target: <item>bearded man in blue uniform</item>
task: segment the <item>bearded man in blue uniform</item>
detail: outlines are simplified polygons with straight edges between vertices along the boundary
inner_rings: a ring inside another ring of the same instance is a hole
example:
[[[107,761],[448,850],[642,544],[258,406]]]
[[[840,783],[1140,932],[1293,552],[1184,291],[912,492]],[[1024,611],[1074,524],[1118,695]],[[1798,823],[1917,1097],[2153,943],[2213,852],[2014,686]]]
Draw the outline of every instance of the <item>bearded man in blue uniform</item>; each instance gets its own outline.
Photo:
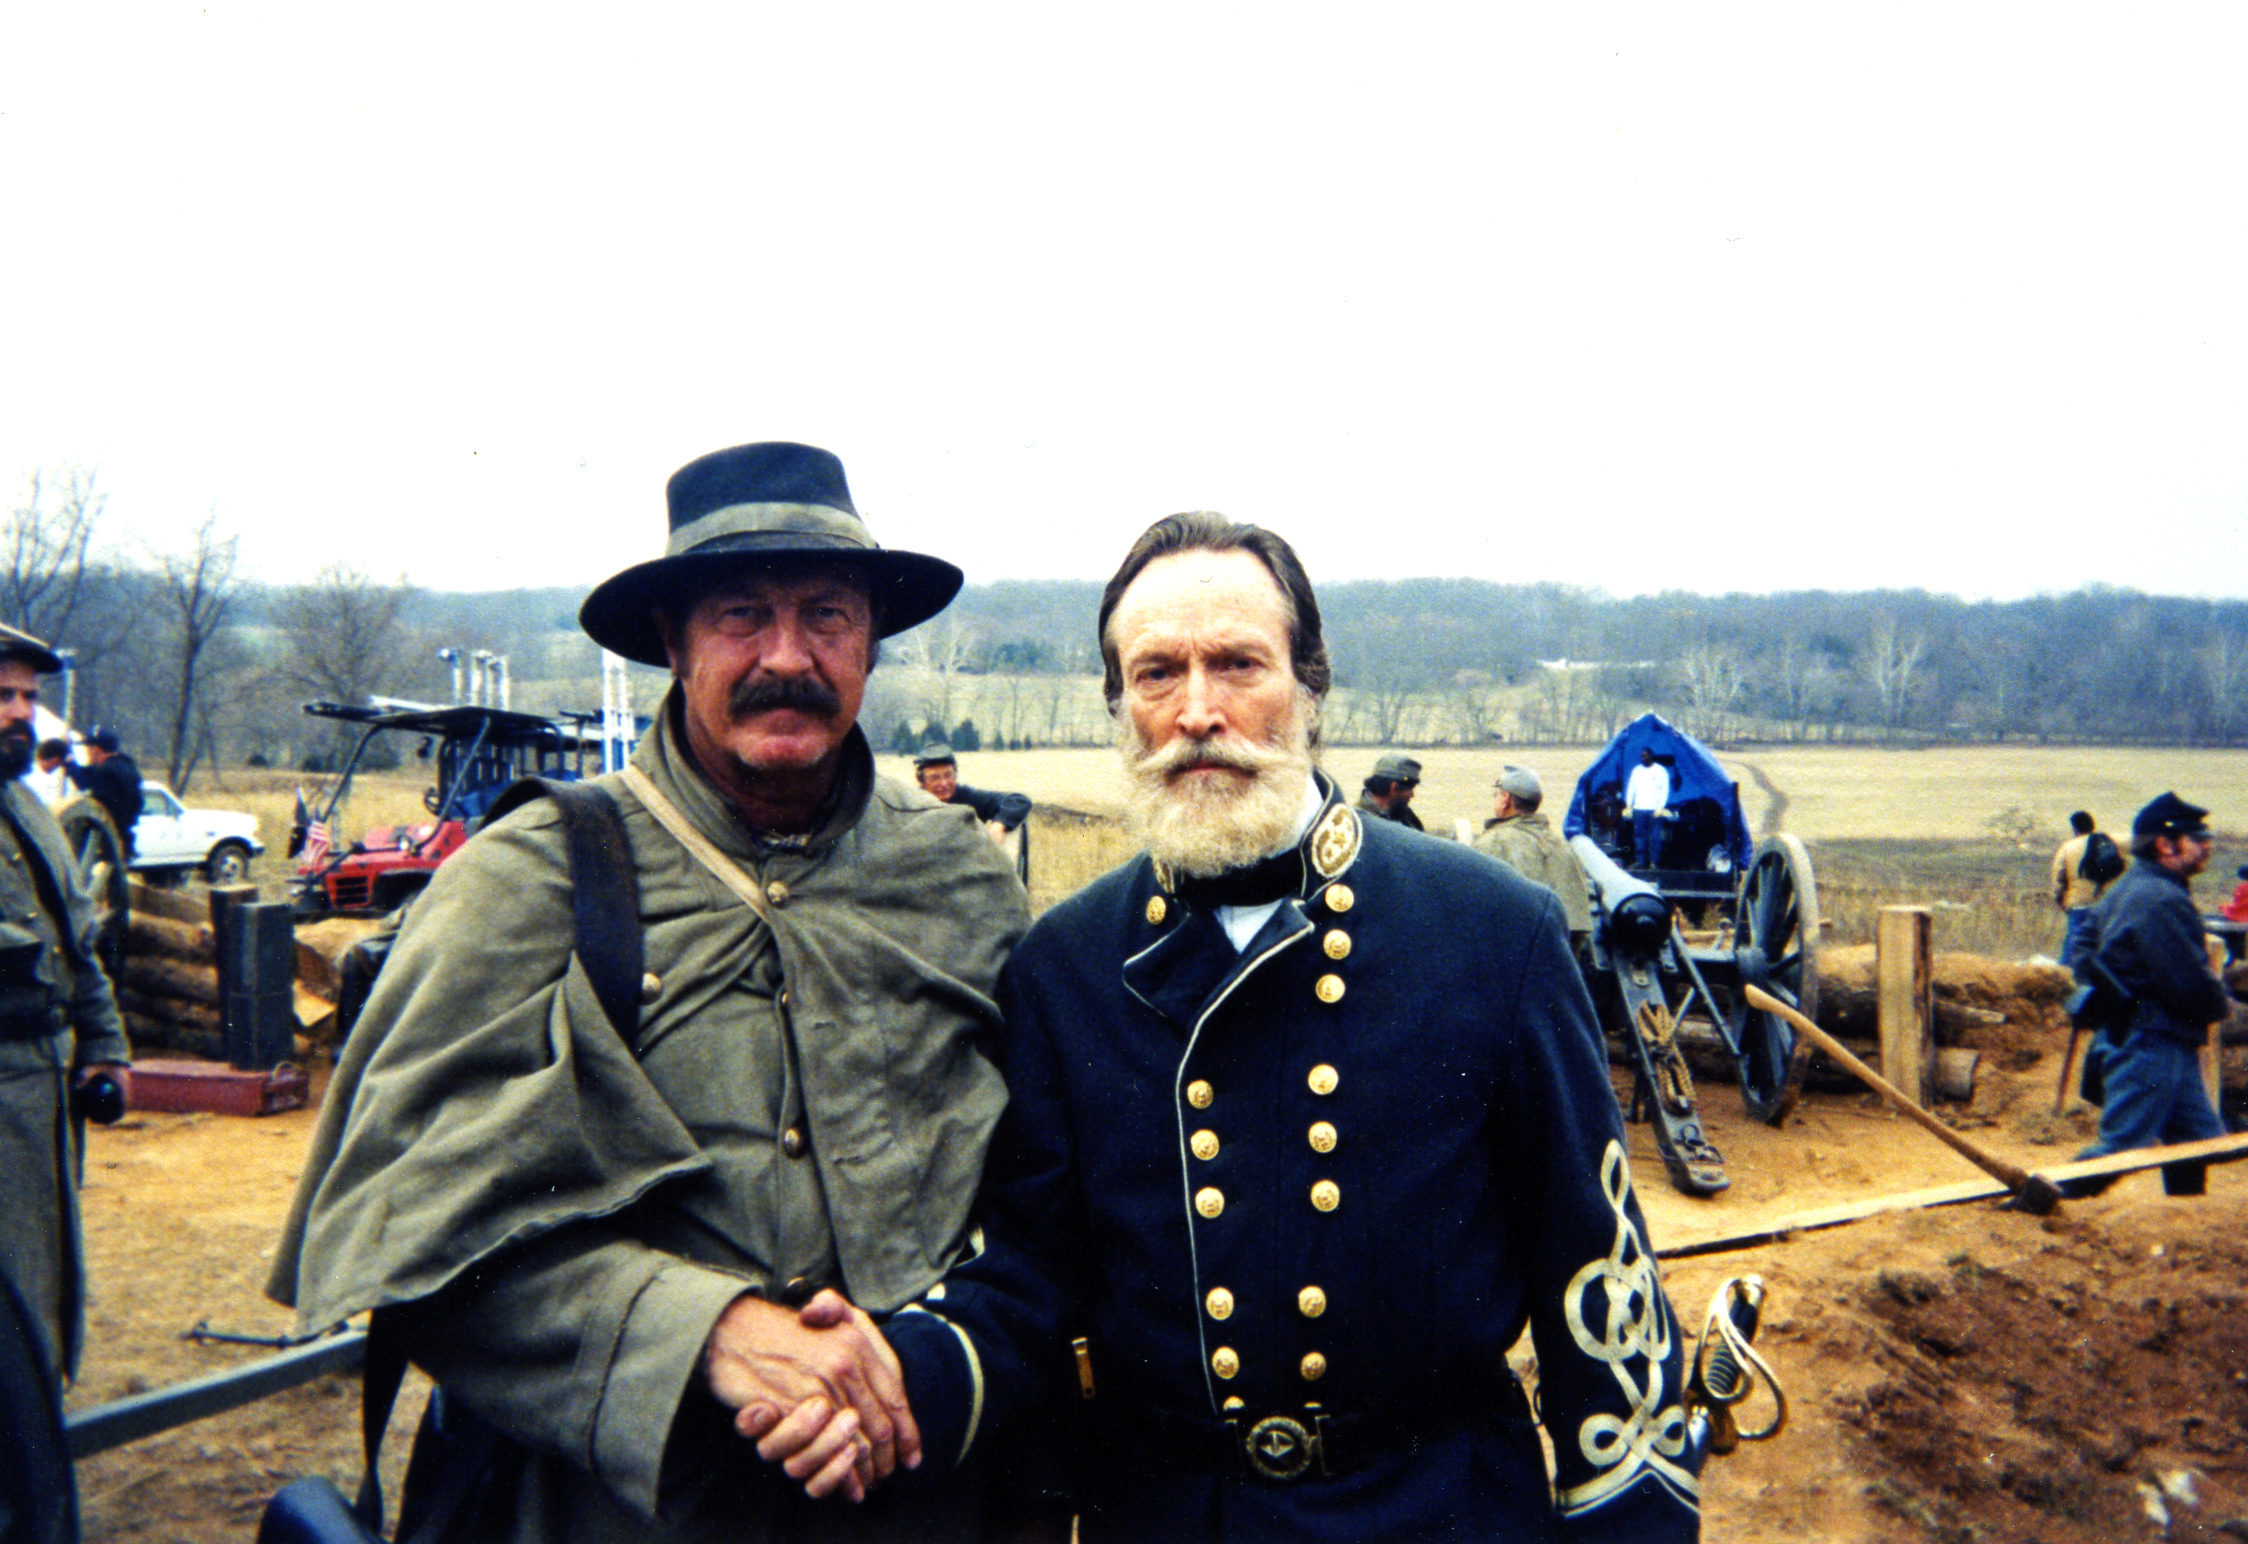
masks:
[[[1292,548],[1271,532],[1196,513],[1151,526],[1106,589],[1099,618],[1107,691],[1128,773],[1128,823],[1147,851],[1043,917],[1002,974],[1003,1066],[1010,1091],[988,1178],[983,1251],[886,1326],[931,1454],[967,1454],[1075,1358],[1090,1423],[1074,1494],[1082,1539],[1538,1539],[1666,1541],[1698,1537],[1698,1465],[1681,1400],[1682,1348],[1635,1199],[1601,1037],[1554,896],[1467,849],[1357,815],[1312,761],[1330,675],[1316,600]],[[1505,1358],[1527,1324],[1537,1347],[1538,1410],[1557,1457],[1550,1480],[1530,1407]]]

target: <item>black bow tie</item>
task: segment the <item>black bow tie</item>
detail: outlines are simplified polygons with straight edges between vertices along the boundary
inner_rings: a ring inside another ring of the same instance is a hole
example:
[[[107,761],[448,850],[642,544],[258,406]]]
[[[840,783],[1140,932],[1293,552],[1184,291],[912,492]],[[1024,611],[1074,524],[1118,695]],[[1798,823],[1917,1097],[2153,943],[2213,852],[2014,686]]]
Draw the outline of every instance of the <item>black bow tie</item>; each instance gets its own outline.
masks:
[[[1292,846],[1277,855],[1206,878],[1180,878],[1176,888],[1180,899],[1197,910],[1213,911],[1222,906],[1260,906],[1301,892],[1304,878],[1304,863],[1300,850]]]

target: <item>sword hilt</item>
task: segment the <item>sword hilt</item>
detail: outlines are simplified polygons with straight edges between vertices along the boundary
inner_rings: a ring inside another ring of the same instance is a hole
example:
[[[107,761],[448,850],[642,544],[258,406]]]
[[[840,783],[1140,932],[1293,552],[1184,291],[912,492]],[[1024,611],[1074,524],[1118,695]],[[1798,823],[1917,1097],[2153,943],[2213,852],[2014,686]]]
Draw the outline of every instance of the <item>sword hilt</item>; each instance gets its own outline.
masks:
[[[1729,1454],[1743,1441],[1763,1440],[1779,1433],[1786,1419],[1786,1398],[1777,1377],[1752,1345],[1760,1323],[1766,1287],[1759,1276],[1728,1279],[1714,1293],[1688,1377],[1686,1396],[1695,1435],[1711,1454]],[[1734,1410],[1751,1396],[1760,1378],[1769,1387],[1775,1410],[1769,1423],[1752,1431],[1740,1427]]]

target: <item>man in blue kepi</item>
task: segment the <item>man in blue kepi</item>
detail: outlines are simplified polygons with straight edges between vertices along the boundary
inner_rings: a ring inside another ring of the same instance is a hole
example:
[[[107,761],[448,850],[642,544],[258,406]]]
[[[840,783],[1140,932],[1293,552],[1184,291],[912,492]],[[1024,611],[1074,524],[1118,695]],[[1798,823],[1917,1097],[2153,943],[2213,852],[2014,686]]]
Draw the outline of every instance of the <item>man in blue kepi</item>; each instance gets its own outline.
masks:
[[[2191,897],[2191,879],[2206,867],[2213,847],[2205,810],[2168,791],[2139,810],[2132,827],[2133,864],[2094,908],[2091,924],[2075,937],[2065,963],[2082,979],[2110,982],[2111,1014],[2097,1041],[2104,1083],[2099,1138],[2077,1158],[2222,1136],[2226,1131],[2202,1081],[2199,1058],[2210,1025],[2230,1013],[2230,997],[2207,951],[2203,921]],[[2182,1162],[2162,1169],[2167,1195],[2199,1195],[2206,1190],[2206,1165]],[[2097,1194],[2112,1179],[2072,1181],[2065,1194]]]
[[[887,1323],[930,1454],[971,1455],[1060,1372],[1088,1420],[1073,1496],[1082,1540],[1554,1538],[1664,1543],[1698,1537],[1698,1462],[1681,1396],[1682,1347],[1635,1197],[1601,1036],[1554,896],[1472,853],[1358,815],[1313,761],[1330,672],[1315,595],[1291,547],[1271,532],[1206,513],[1168,517],[1143,534],[1105,590],[1098,629],[1127,774],[1128,824],[1146,852],[1047,913],[1003,972],[1001,1060],[1011,1092],[988,1175],[982,1252]],[[1527,1324],[1537,1349],[1537,1417],[1505,1358]],[[1557,1457],[1550,1478],[1537,1422]]]

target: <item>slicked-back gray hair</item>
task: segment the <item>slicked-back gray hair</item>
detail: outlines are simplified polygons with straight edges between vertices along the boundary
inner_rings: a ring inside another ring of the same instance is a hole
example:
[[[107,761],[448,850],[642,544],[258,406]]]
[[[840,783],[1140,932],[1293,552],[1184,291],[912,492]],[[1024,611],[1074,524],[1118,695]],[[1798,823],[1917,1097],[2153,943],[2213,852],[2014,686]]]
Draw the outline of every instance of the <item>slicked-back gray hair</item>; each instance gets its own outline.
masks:
[[[1158,558],[1189,551],[1247,551],[1256,557],[1272,575],[1287,605],[1291,668],[1296,680],[1317,700],[1323,701],[1332,684],[1332,670],[1324,643],[1319,609],[1309,578],[1290,544],[1266,528],[1235,521],[1209,510],[1169,515],[1151,525],[1136,541],[1105,588],[1098,613],[1099,644],[1104,664],[1104,695],[1111,714],[1119,710],[1123,687],[1119,651],[1110,631],[1111,617],[1133,580]]]

